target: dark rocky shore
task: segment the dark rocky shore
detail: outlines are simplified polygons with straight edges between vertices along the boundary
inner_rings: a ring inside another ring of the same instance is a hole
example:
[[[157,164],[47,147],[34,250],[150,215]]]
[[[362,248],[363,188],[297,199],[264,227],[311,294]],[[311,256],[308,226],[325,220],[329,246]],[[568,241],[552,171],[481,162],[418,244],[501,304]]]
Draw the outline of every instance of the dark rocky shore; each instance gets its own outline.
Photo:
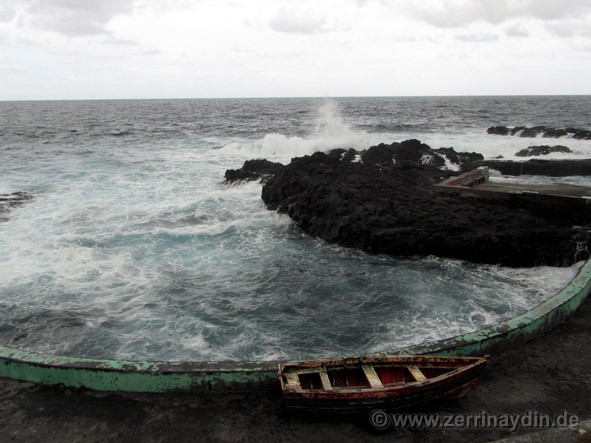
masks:
[[[567,128],[549,128],[545,126],[536,126],[529,128],[525,126],[518,126],[511,128],[503,126],[495,126],[487,129],[487,134],[502,135],[507,135],[531,138],[536,137],[540,135],[545,138],[552,138],[569,137],[582,140],[591,140],[591,131],[569,127]]]
[[[587,257],[590,227],[572,226],[591,223],[591,216],[574,219],[569,211],[550,211],[532,206],[526,208],[500,202],[488,202],[451,196],[433,185],[458,172],[442,169],[446,162],[464,168],[477,164],[487,164],[478,153],[456,153],[452,148],[432,149],[416,140],[409,140],[401,143],[381,144],[363,151],[339,150],[292,159],[291,163],[285,166],[275,164],[271,173],[268,163],[261,163],[265,180],[261,195],[268,208],[288,214],[304,232],[327,241],[376,253],[384,253],[399,256],[430,255],[512,266],[558,265],[564,266]],[[256,178],[251,163],[246,163],[248,179]],[[230,181],[241,173],[229,170],[225,177]]]
[[[567,147],[562,145],[549,146],[547,145],[541,145],[537,146],[531,146],[527,148],[520,150],[515,155],[519,157],[529,157],[534,156],[547,155],[551,153],[569,153],[573,152]]]

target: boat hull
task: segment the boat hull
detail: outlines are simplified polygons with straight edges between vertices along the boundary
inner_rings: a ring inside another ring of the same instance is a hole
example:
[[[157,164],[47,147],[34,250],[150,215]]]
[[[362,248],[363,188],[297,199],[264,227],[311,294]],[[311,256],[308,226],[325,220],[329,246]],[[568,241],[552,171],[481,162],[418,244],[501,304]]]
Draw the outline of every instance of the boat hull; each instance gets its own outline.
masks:
[[[412,382],[390,387],[385,386],[381,389],[359,388],[326,390],[322,389],[290,389],[283,384],[283,394],[286,407],[293,410],[323,411],[332,413],[347,412],[361,412],[376,409],[393,411],[406,409],[443,400],[457,398],[476,385],[486,366],[486,359],[474,359],[475,361],[459,369],[454,370],[448,375],[437,377],[419,382]]]

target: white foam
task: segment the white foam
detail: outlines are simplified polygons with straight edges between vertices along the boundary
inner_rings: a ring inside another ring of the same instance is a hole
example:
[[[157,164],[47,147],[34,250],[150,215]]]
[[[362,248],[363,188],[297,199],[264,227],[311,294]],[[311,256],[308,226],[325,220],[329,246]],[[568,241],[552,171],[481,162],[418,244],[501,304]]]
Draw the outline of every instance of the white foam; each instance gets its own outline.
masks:
[[[447,170],[454,171],[458,171],[460,170],[460,166],[457,164],[452,163],[446,156],[442,156],[445,162],[445,167]]]
[[[419,160],[422,165],[431,165],[433,161],[433,155],[425,154],[422,156],[421,156],[420,160]]]
[[[305,136],[289,136],[278,133],[266,134],[261,141],[238,141],[226,144],[220,149],[213,150],[210,154],[225,161],[232,160],[245,160],[255,158],[262,158],[283,163],[287,163],[294,157],[310,155],[318,151],[326,152],[336,148],[350,149],[348,148],[364,149],[368,147],[371,142],[371,136],[364,131],[354,130],[345,122],[339,111],[336,102],[329,101],[319,108],[315,126],[312,132]]]
[[[552,153],[548,155],[534,158],[553,159],[581,159],[588,158],[591,154],[591,140],[563,139],[558,140],[549,138],[541,139],[483,134],[481,130],[467,130],[461,133],[449,132],[421,133],[398,133],[395,141],[401,141],[411,138],[416,138],[435,149],[441,146],[452,147],[458,152],[476,152],[482,154],[487,160],[500,156],[505,160],[526,161],[530,159],[514,155],[521,150],[536,145],[554,145],[558,144],[568,147],[573,153]]]

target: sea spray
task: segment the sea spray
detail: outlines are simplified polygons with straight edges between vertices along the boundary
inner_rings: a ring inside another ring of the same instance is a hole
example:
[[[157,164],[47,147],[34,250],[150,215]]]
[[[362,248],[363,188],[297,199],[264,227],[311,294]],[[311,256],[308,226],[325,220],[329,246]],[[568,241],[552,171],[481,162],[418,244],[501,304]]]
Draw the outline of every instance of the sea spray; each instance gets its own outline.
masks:
[[[313,127],[309,127],[309,133],[302,136],[295,135],[291,136],[280,133],[274,133],[266,134],[261,140],[251,141],[245,143],[233,142],[212,153],[217,156],[221,156],[225,159],[243,159],[262,158],[287,164],[292,157],[310,155],[317,151],[326,151],[339,148],[346,149],[353,148],[358,149],[367,147],[371,144],[372,138],[366,131],[352,129],[351,125],[347,124],[339,110],[338,104],[332,100],[327,100],[315,111],[316,115]]]

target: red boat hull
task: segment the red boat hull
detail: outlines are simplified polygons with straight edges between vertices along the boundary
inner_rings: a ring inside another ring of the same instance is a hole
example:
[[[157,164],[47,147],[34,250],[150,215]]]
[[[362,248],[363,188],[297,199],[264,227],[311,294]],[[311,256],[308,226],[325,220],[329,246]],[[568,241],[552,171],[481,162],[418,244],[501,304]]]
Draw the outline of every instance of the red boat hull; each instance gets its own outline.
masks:
[[[366,385],[339,387],[338,381],[333,375],[333,380],[337,385],[329,390],[310,385],[300,389],[290,386],[282,379],[282,385],[285,403],[288,408],[302,410],[340,412],[359,412],[373,409],[398,410],[409,408],[431,402],[460,397],[477,383],[485,368],[487,359],[467,358],[417,357],[390,357],[386,359],[363,360],[364,365],[375,365],[384,385],[377,389]],[[433,377],[405,382],[388,379],[386,369],[391,365],[396,368],[412,364],[421,365],[426,374],[432,369],[439,369],[443,368],[447,371]],[[334,360],[321,363],[329,375],[340,364]],[[303,362],[309,369],[319,362]],[[280,372],[289,370],[289,365],[284,365]],[[444,367],[447,362],[451,367]],[[292,368],[297,364],[291,364]]]

